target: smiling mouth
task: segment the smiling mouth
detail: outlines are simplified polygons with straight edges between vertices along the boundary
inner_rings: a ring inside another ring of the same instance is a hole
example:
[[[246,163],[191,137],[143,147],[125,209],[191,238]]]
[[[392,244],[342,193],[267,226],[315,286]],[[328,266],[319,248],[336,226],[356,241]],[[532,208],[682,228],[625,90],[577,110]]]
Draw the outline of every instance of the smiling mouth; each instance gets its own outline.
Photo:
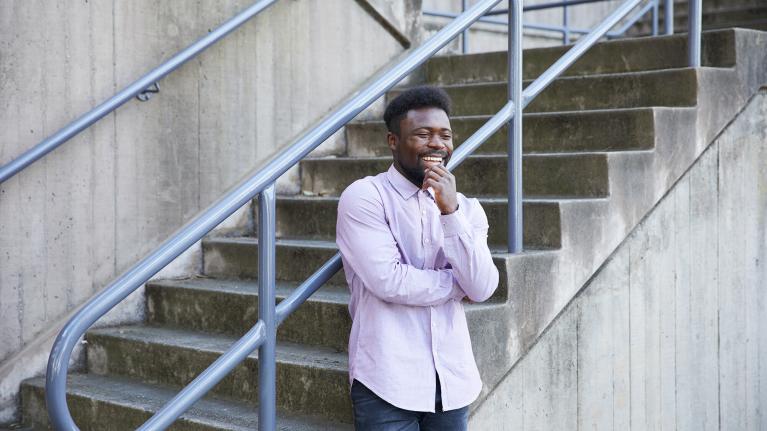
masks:
[[[425,156],[421,159],[427,162],[440,163],[442,163],[443,159],[442,157],[432,156]]]

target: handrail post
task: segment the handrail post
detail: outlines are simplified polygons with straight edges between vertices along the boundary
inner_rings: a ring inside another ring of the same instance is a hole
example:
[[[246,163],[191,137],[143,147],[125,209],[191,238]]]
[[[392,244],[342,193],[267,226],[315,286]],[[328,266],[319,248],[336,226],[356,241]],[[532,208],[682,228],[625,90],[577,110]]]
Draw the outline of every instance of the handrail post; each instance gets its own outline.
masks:
[[[562,6],[563,20],[563,32],[562,36],[563,40],[563,45],[568,45],[570,42],[569,21],[569,17],[568,8],[566,4]]]
[[[508,232],[507,237],[509,253],[518,253],[522,251],[523,240],[522,235],[523,218],[522,209],[522,113],[523,109],[522,90],[522,0],[509,0],[508,20],[510,27],[508,33],[508,99],[514,102],[514,115],[508,124],[508,152],[507,163],[508,211]]]
[[[467,54],[468,52],[468,43],[469,29],[467,28],[462,32],[461,41],[461,46],[462,54]],[[461,12],[464,13],[468,5],[468,0],[462,0],[462,7]]]
[[[702,15],[702,9],[701,0],[689,0],[688,12],[688,65],[691,67],[700,67],[701,63],[701,37]]]
[[[276,223],[275,186],[273,182],[261,192],[258,201],[259,227],[258,231],[259,287],[258,303],[259,307],[259,319],[264,322],[266,336],[264,342],[260,347],[258,356],[259,370],[259,431],[274,431],[276,427],[276,361],[275,354],[276,350],[275,269],[275,235]]]
[[[652,35],[657,37],[659,29],[659,0],[652,0]]]
[[[664,33],[667,35],[672,35],[674,32],[674,0],[664,0],[665,17],[664,26]]]

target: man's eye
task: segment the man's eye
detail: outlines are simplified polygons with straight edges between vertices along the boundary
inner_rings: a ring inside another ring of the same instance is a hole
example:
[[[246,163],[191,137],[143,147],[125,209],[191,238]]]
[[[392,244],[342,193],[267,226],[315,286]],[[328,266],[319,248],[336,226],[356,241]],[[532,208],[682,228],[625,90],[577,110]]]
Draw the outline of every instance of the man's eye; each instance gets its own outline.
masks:
[[[425,133],[420,133],[416,135],[418,137],[424,139],[428,139],[429,137],[429,135]]]
[[[452,135],[446,134],[441,136],[443,140],[448,140],[452,138]]]

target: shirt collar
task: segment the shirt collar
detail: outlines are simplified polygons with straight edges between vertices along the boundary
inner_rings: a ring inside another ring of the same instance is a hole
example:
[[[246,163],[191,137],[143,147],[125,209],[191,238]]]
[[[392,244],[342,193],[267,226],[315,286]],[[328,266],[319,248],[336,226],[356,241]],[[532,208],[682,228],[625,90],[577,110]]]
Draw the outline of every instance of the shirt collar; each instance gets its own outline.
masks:
[[[398,171],[392,163],[387,172],[387,178],[396,191],[401,195],[403,199],[408,199],[417,193],[420,189],[411,182]]]

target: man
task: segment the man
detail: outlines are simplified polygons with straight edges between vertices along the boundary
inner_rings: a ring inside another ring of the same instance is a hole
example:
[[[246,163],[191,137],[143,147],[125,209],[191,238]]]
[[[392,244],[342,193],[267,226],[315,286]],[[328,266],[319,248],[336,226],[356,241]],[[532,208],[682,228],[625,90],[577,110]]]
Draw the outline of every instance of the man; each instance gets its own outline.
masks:
[[[349,309],[353,320],[349,344],[349,368],[355,427],[360,430],[463,430],[467,428],[468,406],[480,393],[482,384],[474,359],[462,302],[464,297],[476,302],[487,300],[496,289],[499,277],[487,245],[488,221],[479,202],[456,192],[455,178],[445,167],[453,151],[452,134],[449,121],[450,99],[443,90],[433,87],[417,87],[404,92],[389,103],[383,116],[388,129],[387,140],[394,162],[387,172],[356,181],[343,192],[339,202],[337,225],[337,240],[351,294]]]

